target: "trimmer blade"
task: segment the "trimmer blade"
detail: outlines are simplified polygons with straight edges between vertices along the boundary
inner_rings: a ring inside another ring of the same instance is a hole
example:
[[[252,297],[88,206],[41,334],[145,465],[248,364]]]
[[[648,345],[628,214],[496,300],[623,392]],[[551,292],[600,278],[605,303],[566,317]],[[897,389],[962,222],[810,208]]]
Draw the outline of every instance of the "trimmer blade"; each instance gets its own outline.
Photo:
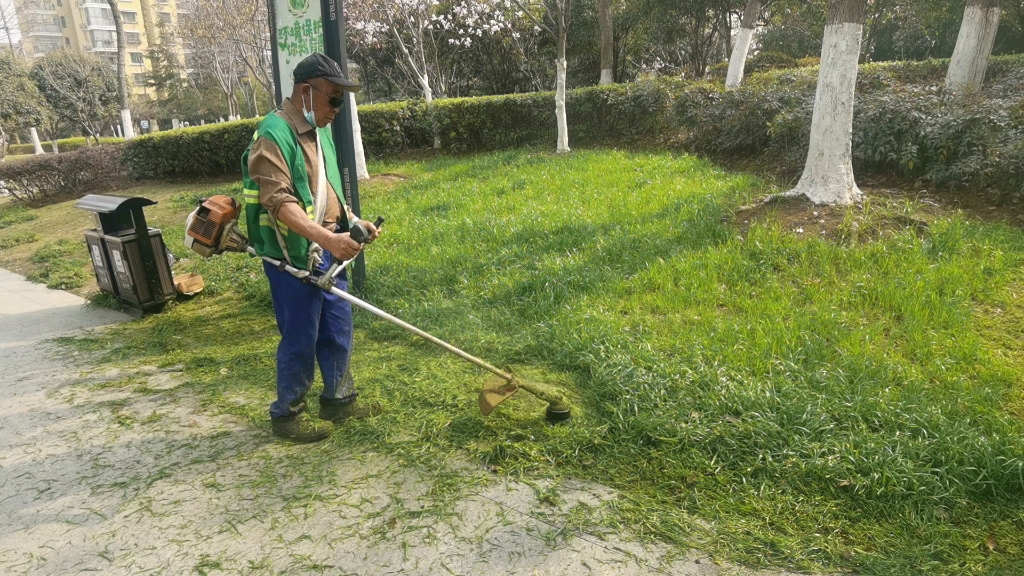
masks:
[[[490,414],[496,406],[516,393],[520,389],[514,379],[509,381],[500,381],[496,384],[488,384],[480,391],[478,399],[480,409],[482,414],[486,416]]]

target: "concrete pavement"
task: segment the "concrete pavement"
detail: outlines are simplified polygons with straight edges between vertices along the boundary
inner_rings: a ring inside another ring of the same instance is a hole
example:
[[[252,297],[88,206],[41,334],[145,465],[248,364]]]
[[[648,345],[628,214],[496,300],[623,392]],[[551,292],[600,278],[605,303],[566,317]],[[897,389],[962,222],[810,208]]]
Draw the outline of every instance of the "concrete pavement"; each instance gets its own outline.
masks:
[[[569,481],[558,486],[558,505],[538,500],[538,487],[476,473],[477,483],[454,503],[439,503],[431,493],[431,481],[385,455],[325,448],[326,444],[295,446],[275,441],[268,431],[203,408],[192,395],[179,368],[134,367],[97,372],[75,355],[44,340],[130,319],[122,313],[84,308],[81,298],[34,284],[0,269],[0,484],[0,574],[64,575],[77,574],[290,574],[528,575],[773,574],[717,564],[701,554],[673,555],[667,546],[642,544],[620,534],[593,534],[573,526],[570,516],[581,506],[596,510],[617,495],[607,488]],[[472,471],[473,463],[447,462],[440,465]]]

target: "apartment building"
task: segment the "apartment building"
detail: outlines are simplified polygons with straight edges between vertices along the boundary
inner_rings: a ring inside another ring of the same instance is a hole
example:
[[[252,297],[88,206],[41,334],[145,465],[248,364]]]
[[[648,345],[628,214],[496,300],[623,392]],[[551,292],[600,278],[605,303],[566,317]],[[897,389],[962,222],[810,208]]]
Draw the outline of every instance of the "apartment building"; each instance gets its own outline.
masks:
[[[28,57],[38,57],[48,52],[64,48],[93,54],[116,66],[117,44],[115,27],[111,10],[106,0],[27,0],[18,4],[18,13],[24,52]],[[135,94],[152,94],[153,90],[146,86],[146,74],[152,69],[146,50],[161,42],[161,22],[167,30],[173,30],[181,12],[177,0],[119,0],[118,4],[123,18],[127,46],[125,63],[129,84]],[[180,42],[170,33],[170,39],[182,63],[185,55]]]

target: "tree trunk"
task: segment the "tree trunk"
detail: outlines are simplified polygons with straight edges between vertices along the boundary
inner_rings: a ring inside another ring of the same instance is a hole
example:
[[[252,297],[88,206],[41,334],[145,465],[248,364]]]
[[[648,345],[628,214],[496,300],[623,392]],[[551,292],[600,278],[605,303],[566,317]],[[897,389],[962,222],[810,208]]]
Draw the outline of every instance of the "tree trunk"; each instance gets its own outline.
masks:
[[[946,85],[948,89],[957,89],[967,87],[978,89],[982,85],[998,29],[1001,12],[1001,0],[969,0],[966,7],[954,52],[947,72]]]
[[[598,0],[598,11],[599,23],[601,34],[601,74],[599,84],[610,84],[614,82],[613,69],[614,71],[614,54],[613,50],[614,40],[613,26],[611,8],[611,0]]]
[[[434,110],[432,105],[433,99],[432,89],[429,82],[429,77],[425,74],[417,74],[417,79],[420,84],[431,118],[434,141],[433,147],[436,149],[441,149],[441,141],[438,128],[434,114]]]
[[[557,128],[557,138],[556,153],[565,153],[570,151],[568,140],[568,131],[565,106],[566,90],[566,55],[567,32],[565,22],[565,16],[561,0],[556,3],[556,17],[558,25],[557,32],[556,89],[555,101]]]
[[[118,94],[122,127],[125,141],[135,137],[129,105],[130,98],[127,84],[126,63],[126,38],[124,30],[123,19],[118,4],[118,0],[106,0],[112,13],[115,26],[117,42],[117,62]]]
[[[821,61],[812,120],[809,149],[804,171],[796,187],[786,195],[804,195],[817,204],[849,204],[860,200],[862,195],[854,180],[852,165],[852,130],[853,108],[864,17],[867,0],[829,0],[827,22],[824,34]]]
[[[54,154],[59,154],[58,144],[58,140],[56,139],[51,139],[50,142],[51,142],[52,152]]]
[[[39,155],[44,154],[44,152],[39,139],[37,129],[34,127],[30,127],[30,135],[34,150],[34,155]]]
[[[745,62],[755,32],[760,9],[760,0],[748,0],[744,10],[740,28],[730,57],[726,83],[727,88],[736,88],[741,84],[744,74]]]
[[[361,135],[361,127],[359,121],[358,112],[356,103],[354,93],[348,92],[348,101],[351,117],[353,136],[353,141],[356,165],[356,172],[357,180],[364,180],[370,177],[368,172]]]

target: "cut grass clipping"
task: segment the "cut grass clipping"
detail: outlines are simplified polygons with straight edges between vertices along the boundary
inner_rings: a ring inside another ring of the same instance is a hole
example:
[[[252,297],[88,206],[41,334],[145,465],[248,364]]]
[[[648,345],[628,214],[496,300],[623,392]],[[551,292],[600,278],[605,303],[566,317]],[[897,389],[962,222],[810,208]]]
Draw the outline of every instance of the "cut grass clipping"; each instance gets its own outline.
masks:
[[[66,290],[81,287],[89,278],[89,259],[86,246],[84,241],[75,241],[68,239],[62,239],[44,245],[34,252],[29,261],[41,266],[29,274],[27,278],[31,281],[45,284],[48,288]]]
[[[406,174],[409,180],[369,183],[364,189],[365,216],[386,215],[386,234],[368,250],[368,301],[499,366],[508,365],[564,387],[574,399],[574,419],[566,426],[544,425],[541,402],[520,393],[485,419],[476,413],[476,392],[487,376],[390,325],[358,312],[354,370],[364,399],[384,405],[383,417],[347,424],[327,443],[321,466],[339,466],[328,454],[353,447],[390,455],[430,471],[457,454],[517,478],[576,477],[614,486],[621,495],[583,520],[706,551],[736,562],[811,570],[852,570],[866,574],[1024,574],[1024,442],[1021,337],[1024,235],[1017,229],[968,221],[957,215],[935,219],[927,230],[897,228],[867,241],[808,238],[767,222],[753,223],[744,237],[727,221],[731,211],[762,191],[759,183],[682,155],[590,151],[557,157],[519,152],[376,167],[378,172]],[[76,345],[102,353],[109,362],[183,364],[191,387],[211,405],[249,418],[255,431],[266,430],[266,409],[273,395],[276,330],[260,262],[237,255],[190,263],[207,281],[207,291],[187,303]],[[914,211],[913,204],[850,208],[850,220]]]

